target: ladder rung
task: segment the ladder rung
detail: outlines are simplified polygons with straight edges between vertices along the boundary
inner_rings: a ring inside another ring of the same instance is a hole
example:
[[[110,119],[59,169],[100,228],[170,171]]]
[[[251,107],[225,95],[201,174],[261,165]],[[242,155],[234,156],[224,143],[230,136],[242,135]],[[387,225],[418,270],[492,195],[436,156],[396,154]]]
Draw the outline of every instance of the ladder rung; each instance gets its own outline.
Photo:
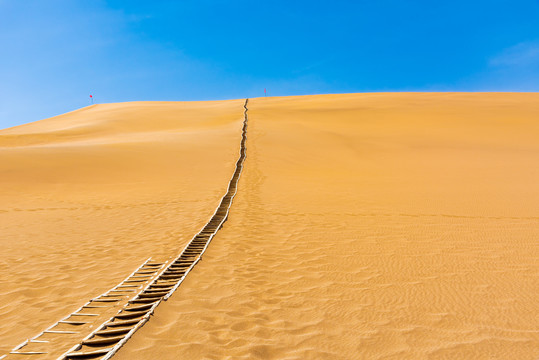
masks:
[[[71,314],[71,316],[99,316],[99,314],[87,313],[75,313]]]
[[[60,323],[74,325],[80,325],[87,324],[87,322],[79,321],[75,321],[63,320],[58,322]]]

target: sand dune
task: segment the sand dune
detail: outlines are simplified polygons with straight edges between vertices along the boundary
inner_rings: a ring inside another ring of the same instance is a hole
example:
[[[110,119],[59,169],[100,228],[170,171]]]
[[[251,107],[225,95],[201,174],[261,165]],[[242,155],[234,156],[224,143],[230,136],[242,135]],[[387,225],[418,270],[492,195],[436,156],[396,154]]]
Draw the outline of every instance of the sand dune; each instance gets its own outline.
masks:
[[[416,94],[360,94],[250,99],[247,157],[229,219],[201,260],[170,300],[160,305],[151,320],[115,355],[115,359],[476,359],[539,358],[538,284],[539,256],[539,94]],[[139,103],[102,105],[0,132],[0,160],[2,250],[0,275],[4,280],[0,293],[0,349],[4,351],[53,322],[91,297],[114,285],[149,256],[165,258],[174,255],[211,215],[232,173],[240,139],[243,100],[205,103]]]
[[[236,159],[243,117],[243,100],[236,101],[179,103],[133,103],[98,105],[42,121],[0,131],[0,222],[2,255],[0,259],[0,354],[41,331],[90,299],[115,285],[150,256],[159,259],[176,255],[213,212],[224,192]]]
[[[352,359],[535,359],[539,356],[538,299],[539,171],[539,94],[358,94],[257,99],[250,101],[247,158],[238,193],[229,218],[202,261],[169,301],[158,308],[155,317],[119,351],[117,359],[175,359],[181,357],[193,359]]]

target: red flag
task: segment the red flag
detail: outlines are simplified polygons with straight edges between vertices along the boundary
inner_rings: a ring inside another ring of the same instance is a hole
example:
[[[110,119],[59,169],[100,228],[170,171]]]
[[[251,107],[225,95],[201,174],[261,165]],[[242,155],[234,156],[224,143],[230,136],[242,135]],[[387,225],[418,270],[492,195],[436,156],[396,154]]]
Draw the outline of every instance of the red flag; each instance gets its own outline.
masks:
[[[90,99],[91,98],[94,96],[90,95]]]

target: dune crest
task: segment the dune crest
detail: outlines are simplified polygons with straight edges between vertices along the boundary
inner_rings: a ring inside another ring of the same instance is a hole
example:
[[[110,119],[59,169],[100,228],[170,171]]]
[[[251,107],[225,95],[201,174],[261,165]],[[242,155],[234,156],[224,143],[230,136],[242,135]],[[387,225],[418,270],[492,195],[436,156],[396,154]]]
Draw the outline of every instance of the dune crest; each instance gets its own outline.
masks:
[[[213,241],[202,262],[167,303],[158,309],[153,319],[118,352],[117,359],[174,359],[180,357],[195,359],[509,359],[536,359],[539,354],[539,336],[536,317],[538,292],[539,178],[536,165],[539,161],[539,94],[357,94],[251,99],[249,109],[248,153],[238,192],[227,223]]]
[[[0,131],[0,225],[2,230],[0,268],[0,276],[3,280],[0,295],[0,352],[6,352],[25,339],[33,336],[76,309],[87,301],[116,285],[150,256],[167,259],[178,254],[185,244],[210,217],[224,192],[237,157],[243,118],[243,100],[218,102],[164,103],[148,102],[98,105],[42,121]]]
[[[536,359],[539,355],[538,307],[539,233],[539,93],[376,93],[250,99],[247,155],[235,200],[226,223],[206,251],[204,257],[169,300],[159,306],[151,320],[115,355],[114,359],[224,359]],[[72,309],[117,283],[148,256],[172,257],[207,221],[225,190],[236,160],[243,116],[243,100],[218,102],[112,104],[93,107],[37,123],[0,131],[1,173],[0,217],[3,231],[0,276],[7,280],[0,293],[0,351],[6,350]]]

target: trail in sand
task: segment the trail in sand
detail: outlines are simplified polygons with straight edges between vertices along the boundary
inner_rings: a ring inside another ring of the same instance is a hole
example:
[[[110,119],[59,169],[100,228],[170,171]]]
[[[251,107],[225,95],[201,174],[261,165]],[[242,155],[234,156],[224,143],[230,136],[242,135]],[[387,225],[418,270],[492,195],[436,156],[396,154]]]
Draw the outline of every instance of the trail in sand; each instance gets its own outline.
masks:
[[[0,131],[0,219],[2,255],[0,259],[0,353],[6,352],[25,339],[35,335],[89,300],[116,285],[150,256],[166,258],[176,255],[211,216],[225,190],[237,156],[243,118],[243,100],[234,101],[181,103],[159,102],[98,105],[42,121]]]
[[[235,202],[226,225],[213,241],[204,258],[170,300],[156,311],[155,317],[116,355],[118,359],[175,359],[181,357],[193,359],[253,358],[264,359],[534,359],[539,356],[538,305],[539,171],[539,94],[455,94],[359,94],[257,99],[251,100],[247,159]]]
[[[229,218],[199,263],[172,297],[157,309],[154,317],[116,354],[115,359],[211,359],[234,358],[286,359],[454,359],[535,359],[539,356],[538,303],[539,171],[539,94],[357,94],[255,99],[249,102],[248,156]],[[149,103],[100,106],[0,133],[2,185],[1,203],[2,249],[0,310],[0,344],[7,349],[65,314],[65,308],[75,308],[90,297],[111,287],[144,260],[151,248],[164,257],[178,249],[201,227],[216,206],[235,162],[242,117],[242,101],[189,104]],[[147,119],[161,119],[154,125]]]

